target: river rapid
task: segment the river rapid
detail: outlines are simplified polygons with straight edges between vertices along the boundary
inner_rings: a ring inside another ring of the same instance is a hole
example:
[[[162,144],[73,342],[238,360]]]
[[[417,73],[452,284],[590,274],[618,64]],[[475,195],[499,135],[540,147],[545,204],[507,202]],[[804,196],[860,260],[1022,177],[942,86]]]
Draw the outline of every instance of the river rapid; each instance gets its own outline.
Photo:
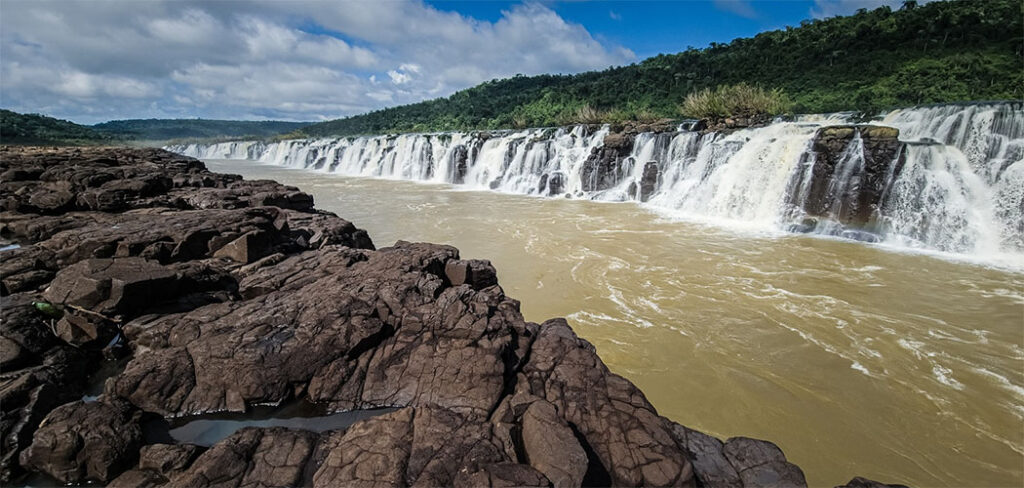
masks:
[[[531,322],[565,316],[580,336],[592,342],[610,368],[638,385],[663,416],[723,438],[738,435],[766,438],[780,445],[790,460],[803,468],[811,486],[833,486],[856,475],[918,486],[1022,486],[1024,474],[1024,272],[940,256],[826,237],[707,225],[665,217],[637,204],[522,196],[430,183],[351,177],[240,160],[206,160],[211,170],[292,184],[313,195],[318,208],[336,213],[368,231],[378,248],[404,240],[452,244],[466,257],[491,259],[507,294],[522,301],[522,312]]]

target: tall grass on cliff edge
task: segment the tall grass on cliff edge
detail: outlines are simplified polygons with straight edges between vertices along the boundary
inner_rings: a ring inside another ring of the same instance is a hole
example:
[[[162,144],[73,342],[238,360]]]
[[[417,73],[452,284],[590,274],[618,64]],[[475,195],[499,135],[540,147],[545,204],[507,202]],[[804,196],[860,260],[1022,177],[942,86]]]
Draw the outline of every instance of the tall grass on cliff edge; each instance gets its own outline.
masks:
[[[779,89],[766,90],[760,87],[740,83],[735,85],[721,85],[713,89],[710,88],[691,93],[686,97],[679,108],[682,115],[690,118],[716,120],[732,117],[752,117],[758,115],[776,115],[788,111],[792,105],[791,100]]]

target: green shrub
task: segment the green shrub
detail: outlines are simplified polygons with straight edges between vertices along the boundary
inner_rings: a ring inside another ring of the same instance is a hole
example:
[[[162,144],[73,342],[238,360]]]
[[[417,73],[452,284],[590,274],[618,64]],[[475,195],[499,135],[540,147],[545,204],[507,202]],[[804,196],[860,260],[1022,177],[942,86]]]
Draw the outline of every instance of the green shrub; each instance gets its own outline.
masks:
[[[680,112],[687,117],[698,119],[709,119],[714,120],[732,117],[753,117],[759,115],[776,115],[786,112],[792,104],[788,97],[779,89],[768,90],[758,87],[742,83],[734,85],[721,85],[713,89],[706,89],[691,93],[684,100],[680,108]]]

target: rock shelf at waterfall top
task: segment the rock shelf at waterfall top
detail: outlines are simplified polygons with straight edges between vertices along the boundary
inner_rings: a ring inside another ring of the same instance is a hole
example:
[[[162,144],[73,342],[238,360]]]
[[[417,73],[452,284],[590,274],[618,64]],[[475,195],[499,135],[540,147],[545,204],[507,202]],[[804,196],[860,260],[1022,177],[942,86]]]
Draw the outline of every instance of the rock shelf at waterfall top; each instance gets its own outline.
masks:
[[[741,437],[721,441],[663,418],[632,383],[608,370],[592,347],[559,318],[539,324],[523,321],[517,301],[504,295],[490,262],[463,258],[450,246],[403,242],[376,251],[367,233],[337,216],[314,209],[312,198],[295,187],[208,172],[201,161],[152,148],[0,148],[0,194],[4,247],[1,267],[3,316],[0,349],[3,450],[0,459],[0,482],[7,487],[38,475],[60,484],[94,482],[112,486],[609,486],[805,486],[804,475],[773,443]],[[325,413],[390,408],[331,430],[265,426],[245,427],[208,446],[153,440],[146,427],[156,422],[183,424],[200,415],[232,411],[236,420],[261,405],[288,405],[311,402]],[[126,366],[110,375],[97,399],[81,400],[95,371],[119,357]],[[849,486],[884,486],[858,477]]]

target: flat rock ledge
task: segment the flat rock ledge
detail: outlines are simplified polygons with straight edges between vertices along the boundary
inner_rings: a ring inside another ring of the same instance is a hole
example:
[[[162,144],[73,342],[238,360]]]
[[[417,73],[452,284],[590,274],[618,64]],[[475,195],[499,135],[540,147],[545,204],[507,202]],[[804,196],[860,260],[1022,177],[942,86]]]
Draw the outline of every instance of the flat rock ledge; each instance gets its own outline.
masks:
[[[609,371],[590,344],[577,336],[562,318],[538,324],[523,320],[517,301],[506,296],[489,261],[461,259],[457,248],[405,241],[376,251],[367,233],[335,215],[313,209],[313,198],[294,187],[208,172],[202,162],[153,148],[0,148],[0,174],[2,311],[0,346],[0,397],[2,439],[0,485],[17,484],[34,472],[64,483],[94,482],[114,486],[668,486],[807,486],[802,472],[771,442],[739,437],[723,441],[662,418],[633,383]],[[331,411],[395,407],[394,411],[357,422],[349,428],[320,433],[288,428],[245,428],[207,448],[186,444],[148,443],[142,429],[145,418],[170,419],[214,412],[245,412],[255,405],[313,402]],[[105,380],[101,396],[82,398],[98,370],[117,357],[127,365]],[[850,486],[885,486],[859,477]]]

